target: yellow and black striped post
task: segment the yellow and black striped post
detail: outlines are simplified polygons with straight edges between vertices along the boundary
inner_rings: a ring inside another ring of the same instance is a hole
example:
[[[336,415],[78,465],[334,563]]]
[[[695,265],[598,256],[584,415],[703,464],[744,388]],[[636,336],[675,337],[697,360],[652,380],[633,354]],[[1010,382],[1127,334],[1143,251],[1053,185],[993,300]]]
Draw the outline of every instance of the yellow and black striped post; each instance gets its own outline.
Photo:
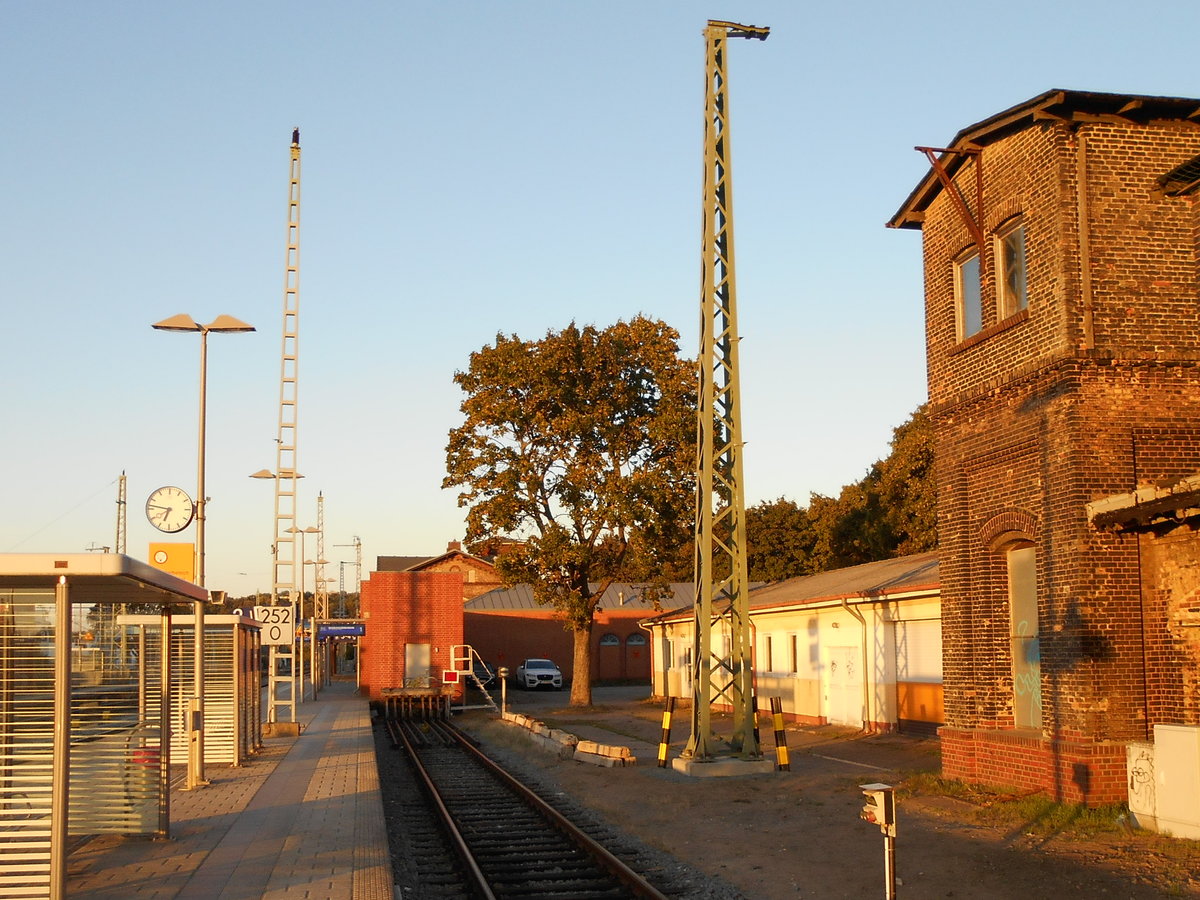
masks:
[[[662,720],[662,730],[658,753],[658,767],[663,768],[667,767],[667,759],[670,736],[671,719],[673,712],[676,698],[672,696],[667,698]]]
[[[782,702],[780,697],[773,697],[770,701],[774,727],[774,734],[776,747],[777,765],[777,771],[790,771],[790,767],[786,735],[784,729],[782,713]]]

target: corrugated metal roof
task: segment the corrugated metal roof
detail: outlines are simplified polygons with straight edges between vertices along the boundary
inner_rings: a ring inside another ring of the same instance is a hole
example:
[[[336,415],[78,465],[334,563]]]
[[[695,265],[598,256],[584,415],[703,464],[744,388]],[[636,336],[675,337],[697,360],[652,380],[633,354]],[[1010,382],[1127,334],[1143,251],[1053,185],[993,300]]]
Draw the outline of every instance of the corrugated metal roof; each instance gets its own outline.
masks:
[[[940,587],[939,554],[935,551],[874,562],[798,577],[753,588],[748,599],[750,609],[805,605],[837,601],[843,598],[848,599],[885,596],[925,589],[932,591]],[[674,619],[691,614],[691,603],[660,614],[655,620]]]
[[[507,588],[497,588],[475,597],[464,604],[464,611],[516,611],[548,608],[537,604],[534,600],[531,585],[523,584]],[[598,602],[601,610],[640,610],[650,613],[655,611],[654,604],[643,596],[644,585],[624,583],[612,584]],[[686,605],[690,607],[694,601],[694,586],[689,583],[670,584],[672,595],[663,599],[662,606],[669,608]]]
[[[846,598],[879,596],[938,586],[940,582],[938,552],[930,552],[874,562],[803,576],[764,586],[750,594],[750,607],[755,608],[778,605],[794,605],[818,601]]]

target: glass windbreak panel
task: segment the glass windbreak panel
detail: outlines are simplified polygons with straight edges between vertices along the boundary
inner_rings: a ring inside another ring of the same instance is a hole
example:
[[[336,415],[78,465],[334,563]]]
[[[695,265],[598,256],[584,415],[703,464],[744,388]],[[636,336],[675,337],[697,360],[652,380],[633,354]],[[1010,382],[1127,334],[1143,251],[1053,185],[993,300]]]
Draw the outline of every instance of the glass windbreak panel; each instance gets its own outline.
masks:
[[[958,307],[958,317],[960,332],[959,337],[960,341],[977,333],[982,329],[982,303],[980,258],[977,252],[961,259],[955,264],[956,278],[956,296]]]
[[[72,834],[120,833],[129,834],[154,834],[158,828],[160,797],[164,788],[161,752],[161,706],[146,701],[150,683],[158,690],[162,659],[148,658],[137,629],[117,623],[120,607],[114,604],[72,604],[71,776],[68,827]]]
[[[1025,230],[1023,224],[1016,224],[998,237],[998,247],[1002,316],[1011,315],[1027,307],[1025,244]]]
[[[0,884],[13,891],[48,887],[50,874],[50,845],[54,718],[54,654],[55,598],[53,589],[33,590],[5,590],[0,593],[0,843],[5,848],[0,854]]]
[[[1042,704],[1040,670],[1040,650],[1036,566],[1036,550],[1033,546],[1011,550],[1007,555],[1011,622],[1011,645],[1013,672],[1013,693],[1014,725],[1021,728],[1040,728],[1042,723]]]

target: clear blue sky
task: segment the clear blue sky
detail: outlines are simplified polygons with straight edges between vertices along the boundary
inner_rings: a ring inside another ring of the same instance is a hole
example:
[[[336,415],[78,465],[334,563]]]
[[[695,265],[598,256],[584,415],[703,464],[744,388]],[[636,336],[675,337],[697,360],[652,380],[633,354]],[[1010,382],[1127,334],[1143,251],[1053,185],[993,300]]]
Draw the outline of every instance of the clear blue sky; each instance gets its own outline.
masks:
[[[499,331],[533,338],[574,321],[603,325],[644,312],[674,324],[689,355],[697,346],[705,20],[713,17],[773,28],[767,42],[733,41],[729,55],[747,501],[835,493],[887,453],[891,433],[925,397],[920,235],[883,227],[927,167],[913,145],[945,143],[961,128],[1051,88],[1200,97],[1200,72],[1187,43],[1200,19],[1196,3],[1015,2],[944,9],[911,4],[556,2],[0,2],[0,67],[5,125],[0,143],[0,372],[4,383],[0,552],[77,552],[115,542],[117,476],[129,475],[128,552],[141,559],[155,533],[142,514],[146,495],[165,483],[194,492],[199,338],[152,331],[151,323],[183,311],[206,323],[223,312],[256,324],[258,333],[209,339],[208,586],[240,594],[271,587],[272,485],[246,476],[275,464],[288,155],[292,127],[300,126],[303,151],[298,449],[300,526],[315,525],[317,491],[325,493],[327,560],[352,560],[352,536],[361,536],[368,571],[378,555],[434,555],[463,534],[463,513],[441,485],[447,432],[460,418],[452,374]]]

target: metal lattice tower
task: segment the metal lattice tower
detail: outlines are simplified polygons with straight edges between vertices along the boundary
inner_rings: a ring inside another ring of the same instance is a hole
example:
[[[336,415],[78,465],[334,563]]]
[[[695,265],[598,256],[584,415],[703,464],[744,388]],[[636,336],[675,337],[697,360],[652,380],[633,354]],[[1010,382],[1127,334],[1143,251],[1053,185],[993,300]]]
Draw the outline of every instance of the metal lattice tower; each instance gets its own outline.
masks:
[[[115,553],[122,555],[126,554],[127,518],[127,484],[126,475],[123,470],[119,479],[117,506],[116,538],[115,543]]]
[[[272,604],[278,603],[282,590],[295,602],[299,571],[296,556],[295,535],[298,473],[296,468],[297,440],[298,337],[299,317],[299,245],[301,156],[299,130],[295,129],[291,138],[286,240],[287,245],[282,314],[281,366],[275,478]]]
[[[319,492],[317,500],[317,548],[315,562],[315,576],[314,611],[315,618],[322,620],[328,619],[328,597],[327,580],[325,574],[325,566],[327,562],[325,555],[325,519],[323,493]]]
[[[325,515],[323,493],[319,491],[317,501],[317,548],[314,568],[315,580],[313,621],[311,625],[313,634],[309,637],[312,650],[312,664],[310,677],[313,687],[314,696],[328,680],[325,672],[326,664],[325,654],[316,652],[318,623],[329,619],[327,579],[325,573]]]
[[[355,563],[356,571],[355,592],[361,592],[362,550],[362,543],[359,536],[353,536],[353,543],[349,544],[335,545],[337,547],[347,547],[354,546],[356,553],[356,558]]]
[[[766,39],[769,29],[710,20],[704,32],[706,44],[706,75],[700,373],[698,416],[695,600],[692,661],[692,733],[682,757],[701,761],[713,758],[717,740],[711,728],[711,707],[717,703],[732,710],[733,730],[729,745],[745,759],[761,756],[754,730],[752,636],[749,616],[739,379],[728,102],[726,68],[727,37]]]

